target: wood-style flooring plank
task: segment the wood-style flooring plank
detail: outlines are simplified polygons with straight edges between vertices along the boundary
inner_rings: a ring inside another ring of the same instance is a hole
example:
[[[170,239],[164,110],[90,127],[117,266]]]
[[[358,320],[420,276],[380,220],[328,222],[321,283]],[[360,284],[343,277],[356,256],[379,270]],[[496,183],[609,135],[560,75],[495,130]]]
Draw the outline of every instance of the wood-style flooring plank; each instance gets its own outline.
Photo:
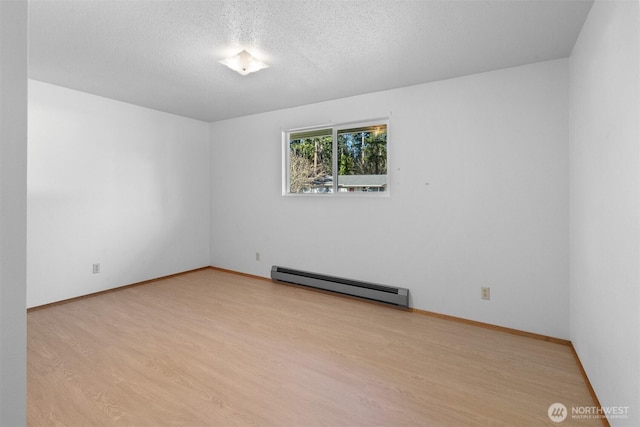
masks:
[[[559,401],[567,407],[594,405],[569,346],[413,313],[353,299],[209,269],[205,269],[29,312],[28,317],[28,425],[33,426],[376,426],[557,426],[546,416],[549,405]],[[600,420],[567,418],[563,426],[601,426]]]

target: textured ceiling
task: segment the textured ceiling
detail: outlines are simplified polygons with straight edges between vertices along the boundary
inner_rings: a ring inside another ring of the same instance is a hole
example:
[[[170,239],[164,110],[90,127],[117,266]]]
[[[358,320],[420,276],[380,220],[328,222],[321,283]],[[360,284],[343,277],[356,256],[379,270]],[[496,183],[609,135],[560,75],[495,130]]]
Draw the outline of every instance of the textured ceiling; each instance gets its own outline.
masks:
[[[346,1],[205,1],[169,0],[147,1],[29,0],[29,76],[34,79],[98,95],[210,122],[228,118],[438,80],[569,56],[591,6],[591,0],[394,1],[390,0]],[[243,77],[217,62],[244,49],[270,65],[268,69]]]

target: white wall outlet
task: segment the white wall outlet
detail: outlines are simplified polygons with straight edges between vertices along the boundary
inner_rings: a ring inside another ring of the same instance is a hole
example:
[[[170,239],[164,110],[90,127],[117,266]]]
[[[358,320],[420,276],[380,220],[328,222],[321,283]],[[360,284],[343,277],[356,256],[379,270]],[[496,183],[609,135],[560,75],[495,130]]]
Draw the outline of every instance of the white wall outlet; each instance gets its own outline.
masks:
[[[93,266],[93,274],[97,274],[100,273],[100,264],[98,263],[94,263]]]
[[[255,254],[255,259],[256,261],[260,261],[260,254],[261,253],[257,252]]]
[[[481,299],[486,300],[490,300],[490,287],[481,287]]]

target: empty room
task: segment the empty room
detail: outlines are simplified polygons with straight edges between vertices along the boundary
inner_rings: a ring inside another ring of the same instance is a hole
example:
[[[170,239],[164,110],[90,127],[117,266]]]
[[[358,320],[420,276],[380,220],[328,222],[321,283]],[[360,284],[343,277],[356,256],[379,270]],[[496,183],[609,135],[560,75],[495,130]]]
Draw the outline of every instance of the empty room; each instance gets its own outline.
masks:
[[[481,426],[640,426],[640,0],[278,1],[6,0],[0,4],[0,426]]]

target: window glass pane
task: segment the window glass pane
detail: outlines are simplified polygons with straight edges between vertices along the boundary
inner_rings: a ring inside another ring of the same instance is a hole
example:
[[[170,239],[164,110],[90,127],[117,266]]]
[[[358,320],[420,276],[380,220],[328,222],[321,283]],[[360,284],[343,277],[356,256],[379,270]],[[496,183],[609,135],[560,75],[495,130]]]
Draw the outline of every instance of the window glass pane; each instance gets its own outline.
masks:
[[[332,129],[320,129],[311,131],[297,132],[289,134],[289,193],[333,193],[333,142]]]
[[[381,192],[387,190],[387,125],[379,125],[339,130],[338,135],[338,192]]]

